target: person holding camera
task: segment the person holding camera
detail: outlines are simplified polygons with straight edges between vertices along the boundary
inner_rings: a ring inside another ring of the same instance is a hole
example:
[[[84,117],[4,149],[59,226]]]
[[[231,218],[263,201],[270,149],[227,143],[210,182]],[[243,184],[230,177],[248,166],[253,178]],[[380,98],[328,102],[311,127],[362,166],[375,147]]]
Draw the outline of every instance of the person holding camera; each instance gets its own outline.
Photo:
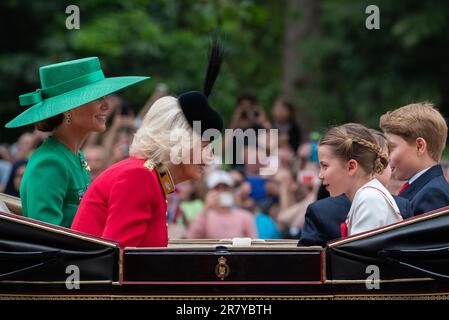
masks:
[[[231,129],[240,129],[245,130],[257,126],[267,129],[269,129],[271,126],[262,107],[258,103],[256,96],[249,94],[243,94],[238,97],[237,101],[237,105],[235,110],[233,114],[230,126]]]
[[[268,130],[271,126],[269,120],[268,120],[264,111],[258,104],[256,96],[249,94],[241,94],[237,100],[237,105],[232,117],[230,125],[230,129],[234,130],[239,129],[244,131],[249,130],[249,131],[253,130],[257,138],[260,132],[259,130],[263,129]],[[238,139],[236,133],[229,138],[225,140],[225,146],[226,154],[231,154],[233,159],[230,159],[232,168],[243,171],[245,167],[241,157],[244,151],[241,145],[237,143]]]

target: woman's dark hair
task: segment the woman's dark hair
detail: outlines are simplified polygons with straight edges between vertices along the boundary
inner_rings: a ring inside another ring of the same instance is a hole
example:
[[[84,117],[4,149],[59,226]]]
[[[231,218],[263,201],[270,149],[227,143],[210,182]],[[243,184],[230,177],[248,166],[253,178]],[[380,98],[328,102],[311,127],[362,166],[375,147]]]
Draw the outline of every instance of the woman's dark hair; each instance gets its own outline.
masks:
[[[282,97],[281,97],[279,98],[278,99],[279,104],[280,103],[289,111],[290,115],[290,122],[296,122],[296,114],[294,105],[288,100],[286,98]]]
[[[51,132],[62,123],[64,118],[62,113],[61,113],[50,118],[42,120],[36,123],[35,126],[36,129],[45,132]]]

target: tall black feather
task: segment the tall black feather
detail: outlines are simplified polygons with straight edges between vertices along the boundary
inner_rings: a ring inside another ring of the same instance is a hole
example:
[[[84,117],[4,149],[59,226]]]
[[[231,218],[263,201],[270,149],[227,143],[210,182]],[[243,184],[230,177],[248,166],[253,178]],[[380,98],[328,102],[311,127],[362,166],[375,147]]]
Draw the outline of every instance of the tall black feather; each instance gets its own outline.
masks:
[[[223,59],[224,55],[224,51],[217,37],[213,37],[212,44],[209,53],[209,59],[207,71],[203,87],[203,92],[207,98],[209,96],[212,90],[214,84],[218,75]]]

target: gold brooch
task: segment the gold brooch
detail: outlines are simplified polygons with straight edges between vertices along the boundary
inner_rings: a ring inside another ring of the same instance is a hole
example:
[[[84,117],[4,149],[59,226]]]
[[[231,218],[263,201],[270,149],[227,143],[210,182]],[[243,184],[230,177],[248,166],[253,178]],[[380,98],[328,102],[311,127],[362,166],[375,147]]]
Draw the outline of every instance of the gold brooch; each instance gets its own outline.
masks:
[[[221,256],[222,257],[218,258],[218,263],[215,268],[215,273],[220,280],[224,280],[229,274],[230,272],[230,267],[226,264],[226,260],[227,261],[225,257]]]
[[[145,162],[143,166],[150,170],[151,171],[153,171],[155,166],[155,164],[152,160],[149,160],[145,161]]]
[[[89,173],[91,171],[90,167],[87,162],[86,160],[81,160],[81,161],[82,168],[86,169]]]
[[[174,182],[169,171],[165,166],[161,166],[161,168],[157,167],[155,171],[156,171],[160,185],[161,185],[165,195],[171,194],[175,191],[175,187]]]

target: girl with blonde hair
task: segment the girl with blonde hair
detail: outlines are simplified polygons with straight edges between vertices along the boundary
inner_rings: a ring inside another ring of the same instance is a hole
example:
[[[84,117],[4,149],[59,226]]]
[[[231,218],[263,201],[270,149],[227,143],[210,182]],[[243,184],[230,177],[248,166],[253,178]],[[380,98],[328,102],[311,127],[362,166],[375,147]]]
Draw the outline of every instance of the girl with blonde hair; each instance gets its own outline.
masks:
[[[400,221],[402,217],[394,199],[384,185],[375,178],[375,174],[381,175],[388,165],[388,154],[381,148],[370,130],[362,125],[354,123],[350,123],[337,127],[331,128],[320,141],[318,149],[320,164],[320,172],[319,176],[323,184],[333,197],[345,194],[352,202],[351,207],[345,222],[341,226],[341,233],[343,237],[367,231]]]

